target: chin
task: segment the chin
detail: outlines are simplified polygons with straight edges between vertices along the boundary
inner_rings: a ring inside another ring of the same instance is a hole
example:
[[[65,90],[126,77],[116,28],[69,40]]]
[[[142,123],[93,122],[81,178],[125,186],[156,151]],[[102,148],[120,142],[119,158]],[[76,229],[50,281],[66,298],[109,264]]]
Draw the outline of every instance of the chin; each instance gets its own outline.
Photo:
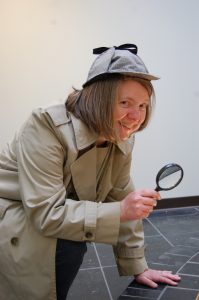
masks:
[[[129,136],[121,136],[119,137],[121,141],[123,141],[128,140]]]

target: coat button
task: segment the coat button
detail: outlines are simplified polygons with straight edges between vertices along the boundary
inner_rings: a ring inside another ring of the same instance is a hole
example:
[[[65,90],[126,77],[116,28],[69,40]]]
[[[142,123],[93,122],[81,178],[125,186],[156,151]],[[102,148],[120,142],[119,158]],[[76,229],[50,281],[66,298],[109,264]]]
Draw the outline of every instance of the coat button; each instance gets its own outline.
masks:
[[[90,232],[86,232],[85,235],[87,239],[91,239],[93,236],[94,235]]]
[[[17,246],[19,243],[19,239],[17,237],[13,237],[12,239],[11,237],[11,243],[13,246]]]

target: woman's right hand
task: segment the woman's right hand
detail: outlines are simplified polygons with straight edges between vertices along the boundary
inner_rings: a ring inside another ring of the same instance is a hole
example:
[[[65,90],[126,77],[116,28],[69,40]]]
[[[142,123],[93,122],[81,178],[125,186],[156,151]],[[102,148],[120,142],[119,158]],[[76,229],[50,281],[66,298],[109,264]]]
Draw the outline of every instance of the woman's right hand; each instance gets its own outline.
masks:
[[[144,190],[140,190],[129,193],[121,202],[121,208],[120,221],[123,222],[131,220],[142,219],[148,217],[149,215],[153,210],[153,209],[157,204],[157,200],[161,200],[160,194],[154,190],[150,189],[142,189]]]

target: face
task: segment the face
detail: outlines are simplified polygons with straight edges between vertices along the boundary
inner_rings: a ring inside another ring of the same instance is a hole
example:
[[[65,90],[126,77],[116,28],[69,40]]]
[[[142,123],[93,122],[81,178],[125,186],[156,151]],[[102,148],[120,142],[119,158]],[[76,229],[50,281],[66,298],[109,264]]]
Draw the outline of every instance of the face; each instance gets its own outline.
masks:
[[[146,117],[147,108],[150,100],[148,92],[146,88],[138,82],[131,79],[122,81],[118,89],[118,94],[116,102],[116,105],[114,113],[114,120],[115,128],[120,139],[125,141],[130,135],[138,130],[144,121]]]

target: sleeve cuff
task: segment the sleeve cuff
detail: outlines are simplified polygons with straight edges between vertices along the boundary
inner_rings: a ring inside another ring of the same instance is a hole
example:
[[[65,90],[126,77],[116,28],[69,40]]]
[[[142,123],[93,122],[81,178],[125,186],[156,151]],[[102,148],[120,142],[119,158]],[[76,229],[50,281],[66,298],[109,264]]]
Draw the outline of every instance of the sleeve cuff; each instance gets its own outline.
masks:
[[[88,242],[92,242],[107,243],[112,245],[116,245],[118,241],[119,232],[120,224],[120,202],[110,203],[97,203],[89,201],[86,201],[85,214],[84,233],[83,240]]]
[[[117,262],[118,270],[120,276],[128,276],[137,275],[144,272],[148,267],[145,257],[141,257],[143,258],[138,258],[134,259],[130,258],[117,258]]]

